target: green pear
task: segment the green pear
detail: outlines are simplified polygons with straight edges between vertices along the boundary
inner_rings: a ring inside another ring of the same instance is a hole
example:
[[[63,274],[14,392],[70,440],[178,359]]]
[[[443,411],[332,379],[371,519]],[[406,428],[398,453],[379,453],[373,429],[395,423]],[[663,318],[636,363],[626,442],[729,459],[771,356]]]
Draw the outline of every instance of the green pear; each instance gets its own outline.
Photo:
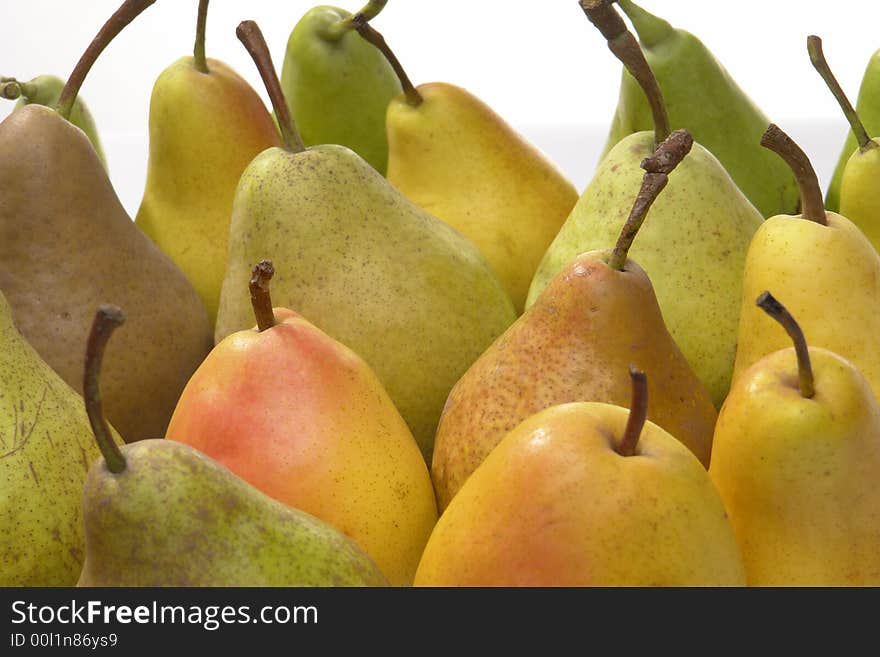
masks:
[[[108,22],[80,60],[62,94],[57,111],[33,103],[12,113],[0,125],[0,151],[15,152],[15,158],[0,158],[0,286],[12,308],[18,328],[47,363],[74,389],[81,391],[82,373],[81,347],[91,320],[88,309],[105,300],[126,304],[137,323],[114,347],[114,362],[105,380],[112,400],[108,405],[108,417],[128,441],[163,434],[181,390],[212,346],[212,326],[200,297],[181,270],[135,226],[116,194],[105,171],[85,134],[66,120],[85,75],[107,42],[154,0],[127,0]],[[42,264],[35,272],[34,260]]]
[[[870,58],[864,72],[858,95],[855,109],[870,134],[880,135],[880,48]],[[849,159],[859,146],[855,135],[850,131],[847,135],[825,197],[826,208],[830,211],[836,212],[840,210],[840,196],[843,172]]]
[[[737,378],[720,412],[713,443],[709,473],[722,498],[743,555],[749,586],[880,586],[880,446],[880,409],[868,382],[854,364],[828,349],[809,346],[794,317],[767,291],[758,298],[758,305],[783,325],[796,345],[768,354]],[[839,301],[835,300],[825,308],[833,316]],[[779,327],[763,318],[781,334]]]
[[[361,158],[345,146],[329,145],[304,148],[289,117],[268,53],[263,53],[259,29],[250,21],[239,26],[239,35],[257,60],[285,137],[285,148],[269,148],[254,159],[242,176],[233,205],[228,266],[221,294],[215,338],[218,342],[231,333],[254,325],[251,301],[240,281],[249,279],[252,264],[265,258],[273,261],[279,273],[272,284],[276,305],[290,308],[360,355],[372,367],[411,429],[428,463],[438,419],[449,391],[467,368],[515,319],[513,305],[477,248],[453,229],[409,201]]]
[[[763,219],[711,152],[695,141],[689,156],[670,174],[668,186],[652,208],[650,220],[642,227],[629,255],[643,267],[652,281],[666,326],[695,373],[709,391],[716,406],[720,407],[729,387],[734,363],[742,286],[742,269],[750,240]],[[633,47],[628,50],[636,58],[627,65],[637,71],[651,100],[659,126],[654,132],[644,131],[627,136],[608,153],[543,258],[531,285],[526,307],[531,306],[549,283],[571,259],[584,251],[610,249],[617,240],[642,181],[641,160],[650,156],[668,132],[664,116],[662,98],[634,40],[617,14],[608,6],[597,2],[599,10],[607,9],[612,44],[628,37]]]
[[[31,104],[37,104],[49,107],[56,107],[65,83],[62,79],[54,75],[47,74],[38,76],[27,82],[21,82],[11,78],[0,79],[0,96],[10,99],[17,99],[16,109]],[[85,132],[103,165],[107,168],[106,158],[100,140],[94,119],[84,100],[79,95],[75,101],[69,119],[71,123]]]
[[[98,379],[105,343],[124,319],[119,307],[103,305],[97,311],[88,342],[85,374],[86,404],[96,440],[103,455],[89,469],[82,494],[85,535],[85,559],[78,587],[204,586],[387,586],[387,580],[366,553],[351,539],[315,517],[270,498],[197,449],[165,439],[148,439],[119,448],[109,433],[102,414]]]
[[[98,453],[91,432],[81,397],[48,366],[20,334],[13,323],[12,310],[0,292],[0,445],[0,586],[70,586],[74,584],[82,568],[85,547],[80,503],[82,486],[89,466]]]
[[[743,292],[734,375],[735,380],[763,357],[787,346],[787,339],[754,304],[754,300],[762,291],[773,288],[775,296],[782,299],[808,335],[812,345],[828,349],[853,362],[870,383],[876,396],[880,399],[880,256],[859,228],[845,217],[824,209],[821,187],[807,156],[786,134],[775,125],[771,124],[761,142],[780,155],[798,174],[803,194],[803,212],[797,215],[781,215],[767,219],[756,233],[749,247],[744,267]]]
[[[706,46],[690,32],[675,28],[663,19],[652,15],[630,0],[619,0],[618,4],[630,19],[639,37],[641,46],[662,90],[672,126],[686,129],[719,159],[736,184],[765,217],[784,212],[796,212],[798,195],[795,181],[790,171],[758,146],[758,142],[769,121],[757,105],[750,99]],[[624,69],[618,104],[604,151],[608,152],[626,135],[653,128],[651,112],[640,87],[631,74]]]
[[[811,61],[826,83],[838,102],[851,127],[851,131],[857,141],[858,146],[849,157],[841,175],[839,200],[840,212],[855,224],[864,233],[876,250],[880,251],[880,197],[877,193],[876,185],[880,177],[880,140],[871,139],[858,113],[852,106],[830,68],[824,56],[821,38],[812,34],[808,39],[808,50]]]
[[[323,5],[314,7],[305,13],[290,33],[281,73],[281,84],[291,113],[306,145],[336,144],[348,146],[384,176],[389,155],[385,126],[385,115],[389,102],[401,92],[401,86],[392,67],[378,50],[357,35],[351,13],[336,7]],[[357,14],[366,20],[375,16],[386,5],[386,0],[372,0]]]
[[[180,58],[160,74],[152,89],[149,119],[150,150],[144,196],[135,220],[137,226],[178,265],[195,287],[207,308],[212,327],[215,321],[228,250],[229,224],[235,190],[243,170],[256,155],[268,147],[281,144],[273,119],[255,90],[226,63],[205,57],[205,30],[208,2],[201,0],[194,56]]]

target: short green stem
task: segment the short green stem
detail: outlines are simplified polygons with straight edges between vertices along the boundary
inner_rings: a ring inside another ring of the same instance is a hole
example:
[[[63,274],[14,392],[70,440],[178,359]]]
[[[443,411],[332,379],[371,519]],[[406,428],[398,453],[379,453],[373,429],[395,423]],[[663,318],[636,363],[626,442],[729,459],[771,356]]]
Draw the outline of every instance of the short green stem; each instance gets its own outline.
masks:
[[[357,22],[360,21],[366,23],[376,17],[384,8],[388,0],[370,0],[367,4],[357,12],[349,17],[328,25],[321,35],[324,38],[331,41],[337,41],[347,33],[357,29]]]
[[[16,100],[24,95],[23,84],[13,79],[7,79],[0,82],[0,97],[9,100]]]
[[[210,72],[207,64],[206,51],[206,33],[207,15],[209,0],[200,0],[198,9],[196,38],[194,48],[194,66],[200,72],[206,74]]]
[[[381,52],[392,67],[400,82],[408,104],[414,107],[419,106],[423,101],[423,97],[412,83],[398,59],[385,40],[382,34],[377,31],[365,21],[355,16],[355,28],[363,39],[369,42]]]
[[[648,387],[646,374],[631,364],[629,369],[631,378],[632,388],[630,411],[624,432],[616,451],[622,456],[629,457],[635,454],[642,431],[647,420],[648,404]]]
[[[761,139],[760,144],[779,155],[791,168],[800,189],[802,212],[804,218],[823,225],[827,225],[827,219],[825,211],[822,191],[816,174],[808,157],[798,145],[783,131],[776,124],[770,124]]]
[[[258,331],[262,332],[276,325],[269,288],[269,284],[275,272],[273,264],[270,260],[262,260],[253,267],[249,287],[252,306],[257,323]]]
[[[769,291],[765,291],[756,299],[756,304],[770,316],[781,324],[793,341],[798,364],[799,378],[799,386],[802,397],[811,398],[815,395],[814,379],[808,346],[801,327],[789,312]]]
[[[124,323],[125,317],[121,309],[111,305],[100,305],[96,312],[86,346],[86,351],[83,382],[83,396],[88,417],[99,448],[110,471],[118,474],[127,468],[125,458],[113,438],[111,430],[104,416],[102,400],[99,388],[99,377],[103,358],[107,342],[115,329]]]

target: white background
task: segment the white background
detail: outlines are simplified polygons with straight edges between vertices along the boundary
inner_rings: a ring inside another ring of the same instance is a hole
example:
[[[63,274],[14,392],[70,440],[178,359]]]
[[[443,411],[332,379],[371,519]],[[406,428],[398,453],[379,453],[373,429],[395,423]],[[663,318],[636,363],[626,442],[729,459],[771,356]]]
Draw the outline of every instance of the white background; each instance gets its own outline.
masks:
[[[582,190],[591,176],[617,101],[620,66],[574,0],[392,0],[372,24],[383,33],[415,83],[443,80],[464,86],[490,104],[503,117],[545,151]],[[866,61],[880,45],[880,2],[876,0],[641,0],[644,8],[698,35],[761,108],[807,150],[825,188],[847,129],[839,108],[812,67],[806,53],[806,35],[814,33],[822,36],[828,61],[854,103]],[[130,213],[136,213],[145,181],[149,98],[152,84],[163,68],[192,51],[197,0],[158,0],[110,45],[92,71],[81,92],[96,118],[117,192]],[[0,0],[0,74],[25,79],[50,72],[65,78],[88,43],[121,0]],[[207,54],[233,65],[268,101],[253,64],[236,38],[234,29],[243,18],[259,22],[280,70],[289,31],[313,2],[302,0],[212,0],[208,20]],[[361,6],[355,0],[339,0],[338,4],[353,12]],[[12,103],[0,104],[0,120],[11,111]]]

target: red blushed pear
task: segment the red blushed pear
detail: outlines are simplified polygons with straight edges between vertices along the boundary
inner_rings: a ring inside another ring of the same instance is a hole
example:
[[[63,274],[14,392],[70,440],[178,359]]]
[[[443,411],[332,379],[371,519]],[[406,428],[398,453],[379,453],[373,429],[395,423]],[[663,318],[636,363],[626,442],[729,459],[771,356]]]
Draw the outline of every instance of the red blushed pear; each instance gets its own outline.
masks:
[[[374,373],[360,357],[291,310],[272,307],[267,286],[275,270],[267,260],[254,267],[250,290],[258,326],[231,334],[216,346],[186,385],[165,437],[189,444],[213,458],[273,498],[317,516],[353,538],[372,557],[394,586],[411,584],[417,563],[437,518],[436,504],[427,468],[412,434]]]
[[[657,425],[646,421],[648,388],[645,374],[631,368],[633,387],[631,411],[619,406],[594,402],[579,402],[550,407],[528,418],[507,435],[473,473],[441,516],[424,552],[415,579],[416,586],[745,586],[742,558],[719,495],[702,465],[688,449]]]

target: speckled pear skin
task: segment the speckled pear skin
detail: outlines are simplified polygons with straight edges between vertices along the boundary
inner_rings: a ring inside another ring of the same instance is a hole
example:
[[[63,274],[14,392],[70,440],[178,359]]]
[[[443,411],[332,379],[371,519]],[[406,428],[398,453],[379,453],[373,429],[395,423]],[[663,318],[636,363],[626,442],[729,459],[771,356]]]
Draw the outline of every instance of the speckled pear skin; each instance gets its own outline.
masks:
[[[708,467],[716,412],[709,395],[688,364],[665,327],[651,284],[642,267],[628,259],[623,272],[614,270],[607,265],[608,252],[591,252],[580,255],[561,272],[532,306],[475,362],[450,393],[437,433],[432,464],[432,477],[441,507],[445,508],[467,479],[509,431],[532,414],[556,404],[579,401],[605,402],[625,406],[631,402],[632,386],[628,368],[631,363],[647,373],[649,389],[649,418],[683,443]]]
[[[81,492],[88,468],[99,453],[80,397],[48,366],[18,332],[13,324],[9,305],[0,292],[0,586],[72,586],[79,576],[85,556],[85,545],[81,507]]]
[[[373,369],[411,429],[428,464],[439,417],[450,389],[476,358],[517,318],[512,303],[476,246],[454,230],[409,201],[361,158],[342,145],[313,146],[300,154],[273,147],[256,158],[242,176],[234,202],[227,273],[222,288],[215,340],[253,325],[254,318],[247,285],[253,264],[267,258],[273,261],[276,273],[270,289],[274,306],[290,308],[361,356]]]
[[[735,356],[745,257],[751,238],[762,222],[761,215],[736,186],[719,161],[710,152],[695,142],[690,152],[670,175],[668,185],[655,201],[628,254],[643,267],[651,280],[668,330],[719,408],[729,388]],[[608,153],[544,257],[531,284],[527,307],[533,303],[551,279],[574,257],[585,251],[613,248],[639,190],[644,174],[639,163],[654,152],[654,131],[637,133],[624,138]]]
[[[392,98],[401,93],[401,85],[392,67],[382,53],[352,29],[335,41],[322,35],[330,25],[350,17],[349,11],[322,4],[307,11],[290,33],[281,72],[280,81],[292,115],[305,145],[338,144],[350,147],[384,176],[388,159],[388,143],[385,127],[386,110]]]
[[[46,362],[74,389],[81,392],[84,349],[96,306],[108,302],[126,308],[130,321],[109,348],[103,383],[108,418],[128,442],[163,434],[184,384],[212,346],[212,330],[204,304],[183,273],[134,224],[120,202],[87,136],[52,110],[39,105],[29,105],[14,112],[0,124],[0,146],[16,156],[0,159],[0,285],[12,309],[17,326]]]
[[[273,500],[194,448],[172,441],[152,439],[121,447],[127,466],[119,475],[108,471],[103,457],[93,463],[86,480],[82,498],[86,539],[86,560],[77,586],[170,586],[209,587],[232,586],[261,587],[290,586],[388,586],[378,568],[353,540],[313,516]]]

